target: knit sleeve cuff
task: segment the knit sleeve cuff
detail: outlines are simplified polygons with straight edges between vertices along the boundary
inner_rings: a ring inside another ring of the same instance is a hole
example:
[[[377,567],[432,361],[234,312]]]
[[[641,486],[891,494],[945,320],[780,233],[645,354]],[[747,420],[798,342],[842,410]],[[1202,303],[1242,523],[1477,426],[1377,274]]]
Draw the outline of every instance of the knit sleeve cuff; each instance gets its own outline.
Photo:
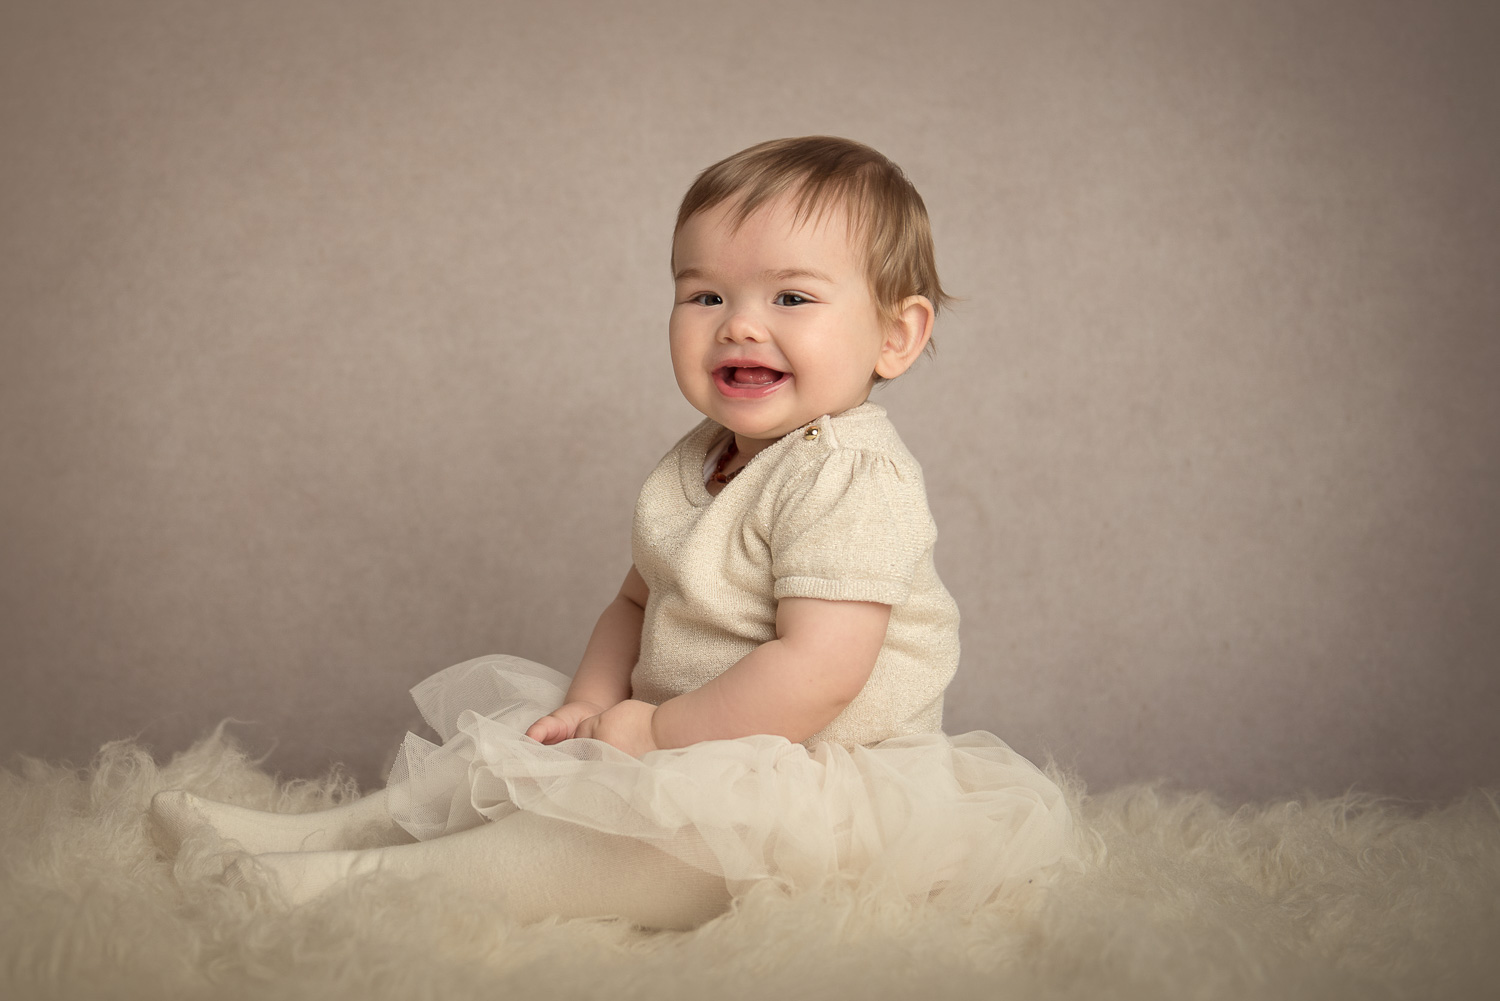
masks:
[[[910,595],[910,586],[899,582],[879,580],[837,580],[808,576],[790,576],[777,579],[773,586],[773,598],[804,597],[841,601],[866,601],[895,606],[904,603]]]

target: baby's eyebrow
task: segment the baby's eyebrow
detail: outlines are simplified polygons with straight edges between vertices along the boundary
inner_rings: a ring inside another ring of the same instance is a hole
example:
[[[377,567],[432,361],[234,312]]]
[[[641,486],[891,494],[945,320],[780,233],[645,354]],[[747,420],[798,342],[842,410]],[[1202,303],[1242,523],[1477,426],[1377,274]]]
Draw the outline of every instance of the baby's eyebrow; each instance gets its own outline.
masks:
[[[804,278],[808,278],[830,284],[834,284],[833,280],[824,273],[804,268],[790,268],[777,270],[768,270],[761,273],[760,280],[770,282],[778,282]],[[700,281],[710,279],[709,274],[701,268],[689,267],[677,271],[674,276],[675,281]]]
[[[794,268],[775,271],[763,272],[762,277],[766,280],[779,282],[802,278],[809,278],[829,284],[833,284],[833,280],[823,273],[809,269],[801,268]]]

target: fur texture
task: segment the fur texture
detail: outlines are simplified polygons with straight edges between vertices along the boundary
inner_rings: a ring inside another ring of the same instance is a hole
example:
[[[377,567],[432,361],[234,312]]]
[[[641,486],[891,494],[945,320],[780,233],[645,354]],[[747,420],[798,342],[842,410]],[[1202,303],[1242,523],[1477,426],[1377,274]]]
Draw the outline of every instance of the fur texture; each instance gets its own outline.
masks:
[[[206,833],[168,863],[152,842],[144,811],[153,792],[176,787],[262,809],[305,810],[329,806],[354,794],[353,784],[335,774],[320,782],[279,783],[249,761],[221,729],[163,767],[129,741],[109,744],[85,771],[24,759],[17,771],[0,771],[0,995],[10,998],[644,998],[1269,998],[1488,997],[1500,975],[1500,811],[1495,794],[1479,792],[1421,816],[1361,795],[1225,810],[1208,796],[1137,786],[1091,798],[1072,786],[1087,843],[1084,867],[1064,874],[1025,909],[988,909],[968,919],[898,900],[860,899],[837,889],[817,898],[791,898],[768,887],[739,901],[731,913],[689,933],[647,933],[611,919],[516,925],[484,900],[439,899],[428,887],[384,878],[363,879],[290,914],[215,878],[237,853]]]

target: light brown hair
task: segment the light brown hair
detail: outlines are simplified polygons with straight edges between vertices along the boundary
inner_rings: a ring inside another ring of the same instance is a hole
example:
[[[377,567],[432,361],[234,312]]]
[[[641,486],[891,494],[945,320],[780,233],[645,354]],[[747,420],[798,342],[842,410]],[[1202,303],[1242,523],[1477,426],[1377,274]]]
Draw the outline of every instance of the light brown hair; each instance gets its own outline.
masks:
[[[866,256],[866,273],[874,299],[883,313],[893,318],[901,301],[912,295],[925,295],[937,311],[952,300],[939,285],[930,225],[923,200],[899,167],[878,151],[852,140],[825,135],[765,141],[717,162],[700,173],[684,197],[678,213],[674,236],[692,216],[734,198],[738,202],[729,224],[737,228],[760,207],[786,193],[795,193],[798,221],[841,206],[847,214],[852,239],[859,238]]]

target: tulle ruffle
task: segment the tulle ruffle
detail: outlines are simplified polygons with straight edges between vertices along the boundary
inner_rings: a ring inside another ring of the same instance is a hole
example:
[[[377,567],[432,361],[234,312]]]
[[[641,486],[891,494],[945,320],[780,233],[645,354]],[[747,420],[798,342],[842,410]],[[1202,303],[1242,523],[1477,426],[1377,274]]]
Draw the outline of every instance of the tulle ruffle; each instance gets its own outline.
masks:
[[[1032,882],[1072,854],[1073,826],[1064,794],[1040,770],[989,732],[911,735],[851,748],[824,742],[808,748],[779,737],[757,736],[657,751],[636,759],[600,741],[577,739],[547,746],[523,735],[532,722],[561,705],[570,679],[549,668],[511,656],[488,656],[456,665],[421,682],[411,691],[425,719],[444,740],[441,746],[409,733],[391,776],[389,802],[395,820],[422,841],[524,810],[605,832],[641,839],[694,866],[724,877],[734,891],[766,879],[809,890],[834,879],[969,909]]]

